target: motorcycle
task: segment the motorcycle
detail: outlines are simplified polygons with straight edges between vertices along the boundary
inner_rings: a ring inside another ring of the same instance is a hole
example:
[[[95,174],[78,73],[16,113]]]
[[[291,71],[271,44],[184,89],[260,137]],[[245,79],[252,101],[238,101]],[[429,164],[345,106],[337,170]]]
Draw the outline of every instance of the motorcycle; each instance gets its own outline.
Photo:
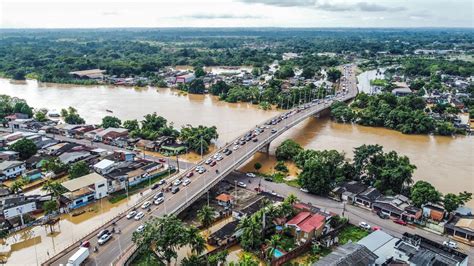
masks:
[[[97,253],[98,251],[98,247],[96,245],[94,248],[94,252]]]

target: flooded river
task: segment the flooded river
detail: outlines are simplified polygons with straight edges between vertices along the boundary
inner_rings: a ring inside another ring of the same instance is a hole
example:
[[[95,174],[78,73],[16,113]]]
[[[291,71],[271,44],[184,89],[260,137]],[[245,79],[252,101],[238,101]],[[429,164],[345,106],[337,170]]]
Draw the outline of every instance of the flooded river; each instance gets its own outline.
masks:
[[[84,86],[49,84],[41,84],[35,81],[14,83],[0,78],[0,93],[25,99],[33,107],[59,110],[72,105],[90,123],[100,123],[103,116],[110,115],[105,109],[113,110],[113,115],[123,120],[130,119],[140,119],[146,114],[154,112],[166,118],[178,128],[185,124],[217,126],[220,137],[218,141],[219,146],[259,123],[277,114],[277,110],[263,111],[247,103],[235,104],[222,102],[210,95],[187,95],[175,90],[150,88],[138,89],[108,86]],[[408,156],[417,167],[414,180],[428,180],[442,192],[474,191],[474,167],[473,163],[474,141],[472,137],[447,137],[416,135],[404,135],[398,132],[385,129],[333,123],[326,118],[309,118],[280,137],[271,145],[271,155],[279,143],[290,137],[306,148],[317,149],[334,149],[345,152],[351,158],[353,148],[363,144],[379,144],[385,147],[385,151],[395,150],[400,154]],[[126,209],[125,203],[114,205],[104,201],[101,211],[98,205],[92,211],[76,217],[66,217],[60,224],[59,234],[47,235],[44,227],[37,227],[8,240],[9,244],[13,244],[9,263],[36,264],[36,253],[41,261],[54,252],[55,247],[60,249],[102,223],[114,214]],[[241,169],[253,171],[253,164],[258,161],[263,164],[262,171],[271,171],[275,162],[274,157],[258,154]],[[290,173],[296,173],[296,169],[290,168]],[[469,206],[474,208],[474,202],[470,201]]]

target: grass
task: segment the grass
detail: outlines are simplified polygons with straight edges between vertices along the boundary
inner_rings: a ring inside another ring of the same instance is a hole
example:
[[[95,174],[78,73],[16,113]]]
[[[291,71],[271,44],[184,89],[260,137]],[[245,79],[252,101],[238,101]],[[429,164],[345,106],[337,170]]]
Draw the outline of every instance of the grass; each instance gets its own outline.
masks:
[[[339,244],[342,245],[346,244],[350,241],[354,242],[358,241],[363,238],[369,234],[369,231],[360,228],[353,225],[349,225],[342,229],[338,236],[339,238]]]
[[[129,188],[129,196],[138,192],[142,189],[160,180],[169,176],[169,172],[163,172],[159,174],[158,174],[152,178],[151,179],[150,181],[144,181],[136,185]],[[108,200],[113,204],[118,202],[126,198],[127,196],[124,189],[113,193],[109,196]],[[174,169],[170,171],[171,175],[177,171]]]
[[[300,185],[298,183],[298,179],[292,179],[294,180],[285,181],[286,184],[293,187],[300,188]]]

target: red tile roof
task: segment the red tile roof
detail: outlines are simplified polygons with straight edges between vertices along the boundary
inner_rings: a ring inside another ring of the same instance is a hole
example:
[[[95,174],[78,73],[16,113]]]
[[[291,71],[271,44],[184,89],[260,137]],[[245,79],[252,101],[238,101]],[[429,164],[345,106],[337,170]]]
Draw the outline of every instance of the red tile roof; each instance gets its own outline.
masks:
[[[233,199],[233,197],[232,196],[228,194],[223,193],[219,195],[215,198],[219,201],[228,202],[228,201],[232,201]]]
[[[325,222],[325,217],[321,215],[317,214],[312,214],[309,212],[301,212],[298,214],[285,224],[290,225],[295,225],[300,229],[305,232],[312,232],[310,231],[316,230],[324,226]]]
[[[311,216],[311,213],[309,212],[301,212],[287,222],[287,224],[292,225],[297,225],[297,226],[306,219]]]

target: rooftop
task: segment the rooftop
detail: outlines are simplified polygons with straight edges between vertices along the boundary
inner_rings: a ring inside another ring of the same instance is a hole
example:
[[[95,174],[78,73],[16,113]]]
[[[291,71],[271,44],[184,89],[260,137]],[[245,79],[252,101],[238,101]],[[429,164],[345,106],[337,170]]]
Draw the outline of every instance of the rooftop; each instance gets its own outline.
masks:
[[[87,175],[67,181],[62,183],[62,186],[69,190],[69,191],[73,191],[81,189],[81,188],[89,186],[101,181],[106,182],[106,179],[100,175],[96,173],[92,173]]]
[[[104,169],[113,165],[115,162],[111,160],[105,159],[102,160],[94,165],[94,168],[100,169]]]
[[[221,194],[216,197],[216,200],[220,201],[229,202],[227,201],[232,201],[233,199],[233,197],[231,195],[224,193]]]
[[[0,171],[3,171],[10,168],[18,166],[23,164],[23,162],[19,161],[3,161],[1,162],[0,163]]]
[[[331,265],[346,266],[359,266],[372,265],[378,257],[364,246],[351,242],[339,247],[334,251],[328,255],[320,259],[320,260],[313,264],[313,266],[326,266]]]

